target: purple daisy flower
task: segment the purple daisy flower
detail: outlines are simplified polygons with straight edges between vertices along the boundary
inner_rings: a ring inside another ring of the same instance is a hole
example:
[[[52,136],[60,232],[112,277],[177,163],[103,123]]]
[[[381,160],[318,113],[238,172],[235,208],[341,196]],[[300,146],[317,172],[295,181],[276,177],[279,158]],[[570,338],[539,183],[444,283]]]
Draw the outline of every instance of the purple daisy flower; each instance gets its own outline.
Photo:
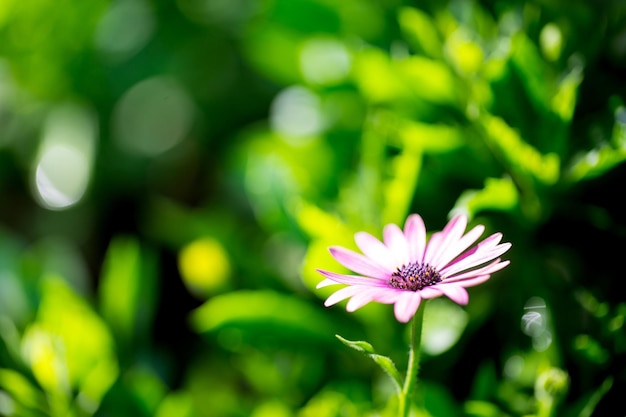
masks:
[[[498,258],[511,247],[511,243],[500,243],[503,234],[495,233],[470,248],[484,231],[484,225],[478,225],[464,234],[467,224],[467,216],[456,215],[441,232],[435,232],[426,243],[426,229],[422,218],[415,213],[407,218],[403,232],[396,224],[388,224],[383,231],[384,243],[365,231],[355,234],[355,242],[363,254],[340,247],[333,247],[329,249],[333,257],[344,266],[361,275],[347,275],[321,270],[317,271],[326,277],[316,288],[337,284],[349,285],[332,293],[324,303],[328,307],[350,297],[346,308],[350,313],[372,301],[394,305],[395,317],[401,322],[408,322],[415,314],[422,300],[444,295],[461,305],[467,304],[469,297],[466,288],[482,283],[490,278],[490,274],[506,267],[509,263]]]

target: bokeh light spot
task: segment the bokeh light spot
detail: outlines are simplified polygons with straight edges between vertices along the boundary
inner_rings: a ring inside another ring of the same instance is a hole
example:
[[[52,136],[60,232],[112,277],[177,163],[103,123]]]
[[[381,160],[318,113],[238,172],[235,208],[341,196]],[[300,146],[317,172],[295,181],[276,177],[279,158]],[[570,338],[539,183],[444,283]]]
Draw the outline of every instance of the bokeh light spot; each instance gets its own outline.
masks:
[[[182,85],[175,79],[167,77],[156,77],[140,82],[127,91],[117,104],[113,116],[113,134],[115,139],[122,148],[130,152],[147,156],[155,156],[170,149],[182,141],[188,133],[193,122],[194,104]]]
[[[64,209],[77,203],[85,193],[89,181],[92,168],[94,143],[96,139],[97,129],[95,121],[91,114],[78,106],[70,105],[63,105],[53,110],[48,118],[44,131],[44,136],[41,143],[38,156],[35,161],[33,173],[33,182],[35,194],[42,206],[55,210]]]
[[[286,89],[279,93],[274,100],[271,107],[270,120],[271,125],[274,131],[289,136],[296,137],[300,137],[317,134],[324,128],[324,121],[322,116],[320,99],[313,92],[303,87],[295,86]]]
[[[119,61],[127,59],[134,55],[145,46],[152,36],[155,28],[155,23],[152,11],[143,0],[120,0],[112,3],[109,9],[100,21],[95,37],[96,47],[108,58],[114,61]]]
[[[557,25],[552,23],[547,23],[541,31],[539,39],[540,46],[543,53],[546,58],[552,61],[556,61],[560,57],[563,44],[563,37],[561,31]]]
[[[341,81],[348,75],[351,64],[351,57],[343,44],[337,40],[328,38],[310,38],[303,44],[300,56],[300,65],[304,78],[309,82],[314,84],[327,85],[336,83]]]
[[[423,330],[422,348],[424,352],[432,356],[438,355],[450,349],[460,338],[469,320],[467,313],[461,307],[447,299],[440,298],[429,301],[425,314]]]
[[[41,157],[37,165],[35,176],[36,186],[43,203],[49,208],[54,209],[61,209],[75,204],[83,194],[86,188],[86,179],[85,174],[88,169],[88,165],[84,154],[72,147],[64,145],[51,145],[46,148]]]

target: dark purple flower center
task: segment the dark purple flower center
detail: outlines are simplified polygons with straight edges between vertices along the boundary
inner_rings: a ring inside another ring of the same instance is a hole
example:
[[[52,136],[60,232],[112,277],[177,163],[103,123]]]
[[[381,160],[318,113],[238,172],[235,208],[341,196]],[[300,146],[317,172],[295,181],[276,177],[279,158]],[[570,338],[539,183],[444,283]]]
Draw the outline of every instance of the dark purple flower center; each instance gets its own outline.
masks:
[[[442,281],[442,279],[438,271],[428,264],[412,263],[398,267],[396,271],[392,273],[389,282],[392,287],[405,290],[414,291],[419,291],[425,287],[433,285]]]

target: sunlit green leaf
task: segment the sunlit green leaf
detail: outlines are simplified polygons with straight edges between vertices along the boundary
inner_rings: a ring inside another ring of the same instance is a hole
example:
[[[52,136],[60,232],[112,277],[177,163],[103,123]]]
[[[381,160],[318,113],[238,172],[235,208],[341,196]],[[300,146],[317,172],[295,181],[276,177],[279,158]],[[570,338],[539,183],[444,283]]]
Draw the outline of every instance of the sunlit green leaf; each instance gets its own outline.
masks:
[[[278,400],[272,400],[274,401],[269,401],[262,404],[256,408],[253,413],[250,417],[292,417],[291,411],[285,403]]]
[[[467,190],[462,193],[456,203],[453,211],[458,212],[463,212],[473,217],[482,210],[496,210],[509,211],[515,208],[518,203],[518,191],[511,178],[506,177],[501,179],[493,178],[487,178],[485,181],[485,187],[480,190]]]
[[[407,119],[399,119],[397,123],[398,138],[400,139],[400,145],[405,147],[421,149],[425,152],[447,152],[459,148],[465,144],[462,131],[457,127],[441,124],[432,124],[414,121]]]
[[[165,396],[167,391],[167,387],[157,374],[150,368],[138,366],[130,369],[123,376],[123,383],[131,393],[146,415],[154,415]]]
[[[498,117],[485,115],[482,120],[487,134],[487,138],[495,147],[510,168],[527,179],[534,179],[539,182],[548,185],[552,185],[558,181],[560,173],[560,157],[554,153],[542,154],[523,139],[516,130],[512,128],[502,119]]]
[[[401,224],[408,213],[413,198],[421,167],[422,158],[419,148],[406,148],[403,152],[393,158],[390,165],[391,173],[391,178],[384,184],[384,198],[385,202],[382,214],[383,223],[387,224],[390,223]]]
[[[370,100],[377,102],[387,102],[407,96],[406,87],[398,77],[398,73],[389,56],[384,52],[378,49],[370,48],[360,52],[356,57],[354,66],[356,80],[364,96]]]
[[[196,415],[194,409],[193,400],[189,393],[185,391],[178,392],[172,392],[163,398],[154,417],[192,417]]]
[[[440,58],[443,50],[443,45],[433,19],[424,12],[416,8],[410,7],[402,7],[399,13],[399,22],[401,27],[405,33],[412,47],[428,56],[432,58]]]
[[[626,160],[626,149],[616,149],[606,146],[599,149],[595,149],[588,152],[583,156],[578,158],[577,160],[568,171],[568,178],[572,181],[579,181],[594,178],[600,176],[620,164]]]
[[[485,59],[485,55],[480,45],[476,42],[472,40],[470,35],[460,30],[455,31],[446,41],[446,48],[447,54],[454,65],[462,74],[470,75],[478,73],[483,65]]]
[[[363,415],[354,403],[343,393],[328,389],[324,389],[314,397],[310,399],[304,407],[300,411],[299,416],[304,417],[335,417],[339,415],[350,417],[360,417]]]
[[[555,93],[551,101],[552,110],[565,122],[569,123],[572,119],[577,102],[578,94],[578,89],[583,79],[581,66],[576,66],[568,73],[558,85]]]
[[[100,307],[103,317],[109,324],[113,330],[119,343],[127,349],[138,337],[140,333],[147,333],[151,322],[156,294],[156,275],[155,264],[156,260],[150,252],[142,248],[135,238],[129,237],[119,237],[113,238],[108,249],[101,274],[100,293]]]
[[[328,343],[330,334],[337,330],[330,317],[325,315],[321,306],[317,308],[299,299],[283,294],[269,290],[242,290],[214,297],[192,312],[190,317],[192,327],[198,332],[216,332],[224,330],[240,332],[241,337],[250,338],[247,342],[254,340],[279,340],[290,343]]]
[[[591,362],[599,365],[607,362],[610,356],[606,348],[605,348],[596,340],[592,336],[585,334],[580,334],[574,340],[574,349]]]
[[[298,223],[301,229],[311,237],[320,239],[340,245],[350,245],[353,237],[353,233],[342,221],[339,217],[331,213],[327,212],[312,204],[304,200],[301,200],[292,204],[291,208]]]
[[[471,401],[467,401],[464,406],[464,410],[465,414],[469,417],[502,417],[503,413],[498,406],[490,402],[473,400]]]
[[[97,408],[98,404],[117,376],[118,370],[112,337],[104,322],[96,315],[87,302],[76,295],[62,280],[55,278],[46,278],[42,284],[42,299],[37,315],[37,320],[26,329],[22,341],[22,352],[38,381],[45,389],[54,394],[64,392],[69,389],[77,389],[84,397],[84,403],[89,403],[89,407]]]
[[[598,404],[602,399],[609,391],[612,388],[614,380],[610,375],[609,377],[605,378],[601,385],[597,389],[586,395],[578,401],[578,406],[574,408],[576,409],[576,414],[572,413],[572,415],[576,415],[578,417],[592,417],[596,408]]]
[[[48,407],[45,395],[34,383],[18,372],[10,369],[0,369],[0,391],[4,391],[9,394],[13,401],[28,409],[37,410],[44,412],[48,409]]]
[[[395,62],[401,76],[406,81],[407,85],[416,96],[428,101],[439,104],[457,104],[460,98],[459,90],[459,85],[456,78],[450,68],[442,62],[419,56],[412,56]]]

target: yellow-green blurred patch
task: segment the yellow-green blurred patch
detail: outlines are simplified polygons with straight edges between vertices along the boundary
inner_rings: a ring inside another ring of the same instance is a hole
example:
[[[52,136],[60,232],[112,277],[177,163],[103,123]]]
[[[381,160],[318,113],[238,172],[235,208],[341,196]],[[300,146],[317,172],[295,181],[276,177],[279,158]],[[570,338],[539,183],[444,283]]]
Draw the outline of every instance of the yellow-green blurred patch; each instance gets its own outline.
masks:
[[[461,212],[473,217],[482,210],[499,210],[506,211],[514,209],[517,205],[519,200],[518,191],[510,177],[500,178],[486,178],[484,189],[478,190],[465,190],[458,199],[453,210],[455,212]]]
[[[477,73],[480,69],[483,63],[485,57],[482,49],[479,44],[470,39],[468,34],[461,30],[457,30],[450,36],[448,38],[446,42],[446,51],[448,56],[461,73],[469,75]]]
[[[414,94],[418,97],[431,102],[439,104],[453,104],[457,102],[459,97],[459,85],[456,78],[448,66],[441,61],[433,60],[419,56],[412,56],[395,62],[398,69],[399,76],[406,82],[406,86]]]
[[[182,249],[179,254],[178,261],[179,269],[183,280],[188,289],[193,293],[199,296],[207,296],[224,287],[227,283],[231,274],[231,267],[228,255],[222,245],[215,239],[208,237],[204,237],[191,242]]]
[[[399,13],[399,21],[400,25],[412,47],[416,49],[417,52],[421,52],[432,58],[440,58],[443,50],[443,46],[437,29],[434,24],[432,18],[422,11],[416,8],[408,7],[403,7]]]
[[[100,289],[100,306],[102,316],[112,328],[121,349],[127,348],[149,330],[149,326],[151,322],[156,294],[156,259],[153,252],[143,248],[135,238],[127,236],[116,236],[111,242],[107,251],[102,269]]]
[[[494,145],[510,167],[519,174],[528,179],[532,178],[547,185],[552,185],[558,181],[560,173],[560,159],[557,154],[551,153],[543,155],[537,150],[521,138],[518,132],[512,128],[501,118],[486,115],[483,120],[484,125],[486,129],[489,141]]]
[[[45,390],[52,393],[67,393],[69,389],[77,389],[83,398],[79,405],[84,408],[92,409],[97,407],[102,397],[111,386],[118,374],[117,360],[114,353],[113,339],[104,322],[96,315],[87,302],[76,295],[60,278],[46,278],[42,284],[42,298],[36,321],[26,329],[22,342],[22,351],[36,378]]]
[[[398,79],[398,74],[391,61],[389,55],[382,51],[374,48],[370,48],[362,51],[356,56],[354,68],[356,80],[365,97],[375,102],[388,102],[402,97],[406,97],[406,86]]]

